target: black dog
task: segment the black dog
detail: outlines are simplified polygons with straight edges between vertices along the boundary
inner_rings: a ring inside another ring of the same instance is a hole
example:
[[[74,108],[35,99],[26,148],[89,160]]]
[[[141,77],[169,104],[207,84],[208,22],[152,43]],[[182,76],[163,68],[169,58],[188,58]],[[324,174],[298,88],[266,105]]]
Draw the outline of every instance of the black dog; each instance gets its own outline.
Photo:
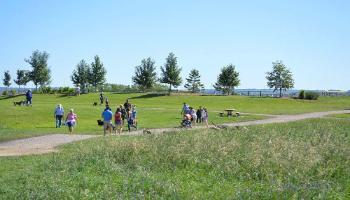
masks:
[[[94,101],[93,106],[97,106],[97,102],[95,102]]]
[[[97,120],[97,124],[100,126],[103,126],[104,124],[102,120]]]
[[[14,103],[14,107],[15,106],[19,105],[20,106],[25,104],[25,101],[19,101],[17,102],[12,102]]]

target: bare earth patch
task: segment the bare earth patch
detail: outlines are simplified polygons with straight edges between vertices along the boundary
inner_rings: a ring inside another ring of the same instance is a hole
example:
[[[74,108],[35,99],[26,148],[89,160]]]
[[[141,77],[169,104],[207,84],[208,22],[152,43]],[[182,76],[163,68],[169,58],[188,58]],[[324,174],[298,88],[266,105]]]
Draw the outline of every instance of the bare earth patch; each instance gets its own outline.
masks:
[[[48,135],[42,136],[23,139],[14,140],[0,143],[0,156],[17,156],[22,155],[41,154],[58,151],[58,150],[54,148],[60,145],[96,137],[103,135],[79,135],[57,134]],[[312,113],[293,115],[280,115],[270,116],[271,118],[267,119],[251,121],[231,123],[227,123],[223,125],[230,126],[244,126],[264,124],[275,123],[282,123],[301,120],[308,119],[316,118],[320,118],[328,115],[337,114],[350,113],[350,110],[342,110],[338,111],[318,112]],[[151,129],[149,130],[151,134],[160,134],[166,132],[184,130],[181,128],[163,128],[159,129]],[[123,135],[138,135],[143,134],[143,130],[139,130],[128,133],[123,133]],[[204,126],[197,126],[192,129],[202,129],[207,128]]]

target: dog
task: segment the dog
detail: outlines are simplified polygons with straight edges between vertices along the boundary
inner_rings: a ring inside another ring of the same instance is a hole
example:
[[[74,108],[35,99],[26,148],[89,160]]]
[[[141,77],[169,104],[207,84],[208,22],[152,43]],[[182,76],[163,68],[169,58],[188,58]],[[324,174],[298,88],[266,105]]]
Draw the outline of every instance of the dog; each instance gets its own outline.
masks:
[[[147,129],[143,129],[143,134],[151,134],[151,130]]]
[[[94,101],[93,106],[97,106],[97,102],[95,102]]]
[[[104,125],[103,121],[99,119],[100,120],[97,120],[98,127],[99,126],[103,126]]]
[[[15,107],[16,106],[18,105],[21,106],[25,104],[25,101],[19,101],[17,102],[13,102]]]

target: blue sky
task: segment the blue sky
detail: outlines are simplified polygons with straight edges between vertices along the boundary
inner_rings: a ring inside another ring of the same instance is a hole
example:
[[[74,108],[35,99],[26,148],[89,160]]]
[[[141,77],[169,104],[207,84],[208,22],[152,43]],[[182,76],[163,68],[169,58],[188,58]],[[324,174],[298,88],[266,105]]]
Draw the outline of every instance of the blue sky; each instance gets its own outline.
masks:
[[[52,86],[71,86],[70,76],[77,63],[83,58],[90,64],[95,55],[99,55],[108,72],[106,80],[110,83],[132,84],[131,77],[134,73],[135,66],[140,65],[141,59],[149,57],[155,60],[157,66],[163,65],[169,52],[174,52],[182,69],[183,78],[187,77],[190,70],[194,68],[199,70],[206,88],[211,88],[223,66],[233,63],[240,74],[241,84],[238,88],[266,88],[265,72],[271,70],[273,61],[282,60],[295,76],[295,89],[350,89],[349,67],[350,49],[350,1],[329,0],[289,1],[268,0],[264,1],[201,1],[197,0],[189,1],[184,0],[170,1],[153,0],[145,1],[113,1],[53,0],[49,1],[35,0],[2,0],[0,4],[0,65],[1,79],[5,70],[9,70],[13,78],[17,69],[31,69],[23,60],[29,57],[34,50],[46,51],[50,54],[49,65],[52,71]]]

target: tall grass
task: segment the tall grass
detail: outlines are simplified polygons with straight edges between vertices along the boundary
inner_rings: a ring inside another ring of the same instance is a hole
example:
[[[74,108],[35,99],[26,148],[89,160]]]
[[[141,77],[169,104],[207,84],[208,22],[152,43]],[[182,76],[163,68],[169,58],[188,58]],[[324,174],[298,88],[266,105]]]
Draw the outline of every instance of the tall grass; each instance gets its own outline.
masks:
[[[162,198],[179,199],[303,199],[319,198],[323,199],[350,198],[350,122],[343,120],[320,119],[284,124],[276,124],[218,131],[210,130],[185,132],[156,135],[112,137],[94,139],[64,146],[61,153],[54,153],[43,156],[33,156],[13,158],[0,158],[0,196],[6,199],[19,198],[46,199],[60,199],[77,198],[88,199],[135,198],[158,199]]]

